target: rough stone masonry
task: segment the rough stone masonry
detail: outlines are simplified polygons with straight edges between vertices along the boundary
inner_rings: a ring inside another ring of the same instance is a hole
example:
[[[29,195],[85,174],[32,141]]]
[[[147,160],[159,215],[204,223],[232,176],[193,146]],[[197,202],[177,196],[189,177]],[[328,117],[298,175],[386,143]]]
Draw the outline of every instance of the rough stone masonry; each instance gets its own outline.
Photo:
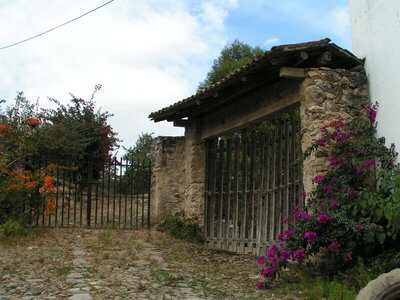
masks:
[[[201,138],[201,120],[185,128],[185,137],[160,137],[155,139],[152,155],[153,164],[152,185],[152,220],[153,224],[160,221],[168,214],[179,213],[187,217],[194,218],[199,224],[203,224],[204,212],[205,168],[205,153],[204,142]],[[300,104],[301,130],[301,145],[304,152],[320,135],[322,126],[328,124],[335,118],[342,116],[346,118],[351,118],[362,115],[365,107],[369,102],[366,76],[363,68],[356,70],[333,69],[323,67],[307,69],[305,78],[297,81],[299,85],[298,100]],[[324,174],[328,169],[326,159],[317,152],[303,162],[303,183],[305,190],[309,191],[313,189],[311,181],[318,174]]]

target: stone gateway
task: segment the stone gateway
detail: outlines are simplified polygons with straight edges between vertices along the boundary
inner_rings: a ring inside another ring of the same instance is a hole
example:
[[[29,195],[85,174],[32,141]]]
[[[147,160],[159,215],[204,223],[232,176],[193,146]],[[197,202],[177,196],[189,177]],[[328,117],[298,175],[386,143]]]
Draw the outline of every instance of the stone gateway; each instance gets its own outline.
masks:
[[[221,81],[190,97],[151,114],[150,118],[156,122],[165,120],[185,128],[185,137],[160,137],[155,140],[152,156],[153,164],[152,187],[152,222],[161,222],[166,215],[177,213],[194,219],[204,226],[207,243],[210,247],[239,252],[261,252],[286,227],[285,221],[294,205],[303,205],[302,192],[313,190],[312,179],[315,175],[324,173],[328,167],[321,153],[315,153],[302,162],[301,153],[319,137],[321,127],[338,117],[350,118],[363,114],[364,108],[369,102],[366,78],[362,61],[346,50],[325,39],[320,41],[278,46],[273,48],[247,65],[233,72]],[[210,142],[220,149],[214,156],[209,156]],[[235,142],[238,150],[237,167],[235,172]],[[243,138],[251,132],[252,139]]]

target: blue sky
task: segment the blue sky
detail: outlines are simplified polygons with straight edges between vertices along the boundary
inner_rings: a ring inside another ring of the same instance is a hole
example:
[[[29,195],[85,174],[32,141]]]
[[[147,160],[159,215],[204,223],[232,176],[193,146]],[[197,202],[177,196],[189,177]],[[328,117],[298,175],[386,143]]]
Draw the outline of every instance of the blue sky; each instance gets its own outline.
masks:
[[[348,24],[343,24],[346,20],[340,20],[341,17],[345,18],[346,16],[348,1],[342,0],[309,0],[295,1],[293,0],[283,1],[255,0],[253,1],[238,1],[238,7],[231,10],[226,20],[227,35],[231,41],[236,38],[252,45],[257,45],[269,48],[273,44],[282,44],[295,43],[316,40],[326,37],[330,37],[333,41],[343,47],[350,49],[351,47],[350,32]],[[340,32],[330,29],[329,26],[333,27],[337,26]],[[339,27],[347,27],[345,31]],[[341,24],[335,23],[339,20]]]
[[[0,97],[12,102],[17,91],[24,91],[29,99],[38,100],[43,107],[51,104],[46,97],[53,97],[64,103],[68,102],[70,93],[85,98],[89,98],[96,84],[103,84],[103,89],[95,95],[98,106],[116,115],[110,121],[125,146],[130,146],[141,132],[153,132],[157,135],[182,135],[182,129],[165,122],[155,124],[147,118],[149,113],[171,104],[194,93],[199,82],[203,80],[221,49],[228,43],[236,39],[254,46],[260,46],[268,50],[273,45],[304,42],[328,37],[344,48],[351,49],[351,40],[347,1],[287,0],[276,1],[268,0],[203,0],[116,0],[110,4],[92,14],[39,38],[0,52]],[[0,47],[39,33],[75,17],[104,3],[107,0],[0,0],[0,28],[8,28],[0,31]]]

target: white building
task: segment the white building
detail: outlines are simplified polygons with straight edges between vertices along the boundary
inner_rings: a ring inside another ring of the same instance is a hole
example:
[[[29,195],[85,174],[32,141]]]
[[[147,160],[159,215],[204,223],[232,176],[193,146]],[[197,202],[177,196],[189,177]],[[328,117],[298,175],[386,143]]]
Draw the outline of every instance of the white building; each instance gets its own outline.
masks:
[[[353,53],[361,58],[365,58],[365,66],[369,82],[370,95],[372,102],[379,101],[378,124],[378,136],[384,136],[388,145],[394,142],[399,153],[400,147],[400,0],[349,0],[350,15],[352,30]]]

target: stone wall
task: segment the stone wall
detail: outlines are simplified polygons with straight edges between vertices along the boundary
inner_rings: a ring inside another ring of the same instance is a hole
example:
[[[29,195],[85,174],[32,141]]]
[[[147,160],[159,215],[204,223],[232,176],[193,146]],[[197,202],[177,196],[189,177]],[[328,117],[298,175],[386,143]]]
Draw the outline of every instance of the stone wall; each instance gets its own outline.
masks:
[[[204,143],[201,139],[201,125],[195,123],[185,128],[185,146],[186,150],[184,163],[185,175],[185,187],[184,191],[185,207],[184,206],[185,216],[195,219],[199,224],[203,224],[204,214],[204,204],[205,182],[205,152]]]
[[[160,221],[168,214],[179,213],[184,213],[184,196],[183,192],[185,183],[184,169],[185,147],[185,137],[157,137],[154,141],[153,146],[153,150],[151,154],[152,166],[152,184],[151,207],[151,220],[152,224],[158,223]]]
[[[203,224],[204,212],[205,168],[205,152],[204,143],[201,139],[202,129],[200,123],[191,123],[185,130],[185,137],[160,137],[155,140],[152,157],[153,163],[152,188],[152,219],[153,223],[160,221],[168,214],[179,213],[195,219],[199,224]],[[307,70],[305,79],[297,82],[300,86],[298,97],[300,103],[302,150],[306,150],[312,143],[320,137],[322,127],[338,116],[349,118],[362,114],[365,106],[369,103],[366,77],[363,71],[348,71],[340,69],[319,68]],[[313,187],[311,181],[317,175],[325,173],[328,169],[325,157],[321,157],[321,153],[317,152],[304,161],[303,170],[303,181],[305,190],[311,191]]]
[[[302,138],[301,145],[303,151],[310,147],[314,141],[318,139],[321,135],[321,128],[339,116],[350,118],[364,113],[364,108],[369,102],[366,77],[364,71],[349,71],[341,69],[318,68],[316,69],[308,69],[306,73],[306,77],[302,84],[300,95],[301,99],[300,113],[301,117],[301,132]],[[303,166],[303,177],[304,189],[310,192],[313,188],[311,181],[317,175],[324,174],[328,169],[326,158],[317,152],[304,161]]]
[[[177,213],[195,219],[199,224],[203,223],[204,212],[205,168],[205,156],[204,145],[200,137],[201,133],[199,124],[193,124],[185,129],[185,137],[159,137],[155,139],[151,156],[153,164],[152,175],[151,219],[153,224],[162,221],[166,215]]]

